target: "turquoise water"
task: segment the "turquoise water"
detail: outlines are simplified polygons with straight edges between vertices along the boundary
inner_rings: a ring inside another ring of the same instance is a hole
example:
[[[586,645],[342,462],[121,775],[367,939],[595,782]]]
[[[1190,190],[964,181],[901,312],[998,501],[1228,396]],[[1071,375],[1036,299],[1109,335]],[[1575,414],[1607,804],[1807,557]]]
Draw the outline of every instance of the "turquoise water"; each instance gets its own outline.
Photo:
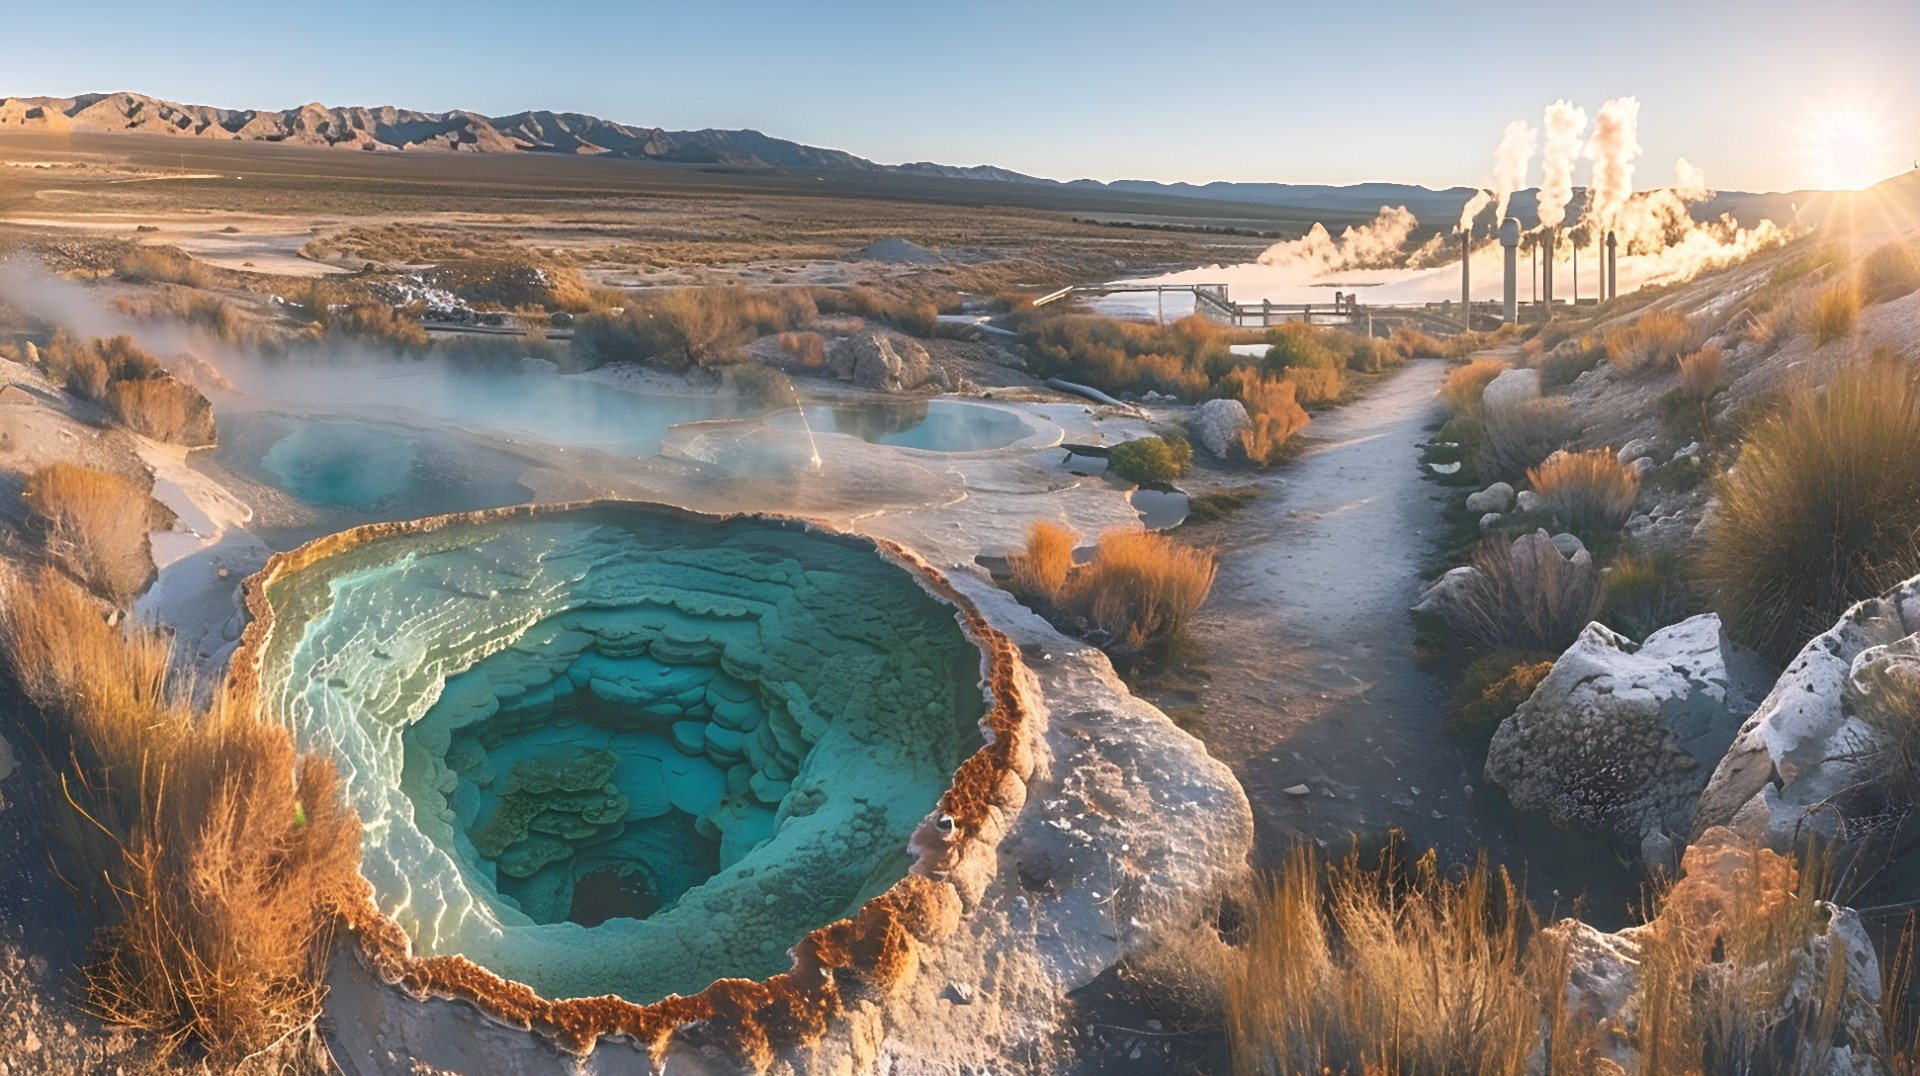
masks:
[[[1009,445],[1030,433],[1027,426],[1017,415],[996,407],[959,401],[936,400],[893,403],[868,403],[837,405],[810,405],[805,408],[806,421],[815,433],[843,433],[877,444],[940,452],[961,452],[991,450]],[[768,422],[786,428],[796,424],[796,417],[789,412],[770,416]]]

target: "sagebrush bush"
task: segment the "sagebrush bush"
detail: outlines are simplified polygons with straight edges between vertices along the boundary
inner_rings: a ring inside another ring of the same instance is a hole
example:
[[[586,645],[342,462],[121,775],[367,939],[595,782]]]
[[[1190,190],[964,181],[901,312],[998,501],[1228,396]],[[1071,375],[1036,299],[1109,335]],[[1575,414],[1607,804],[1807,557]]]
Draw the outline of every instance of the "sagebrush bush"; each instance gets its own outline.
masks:
[[[1548,397],[1522,401],[1484,414],[1481,419],[1479,443],[1475,451],[1474,463],[1477,476],[1488,482],[1499,480],[1517,481],[1531,468],[1538,465],[1570,438],[1576,430],[1569,403],[1565,398]]]
[[[1193,452],[1191,445],[1181,434],[1171,432],[1157,437],[1147,437],[1123,442],[1112,447],[1109,454],[1109,471],[1118,477],[1137,483],[1164,483],[1183,476],[1192,462]]]
[[[1344,381],[1340,367],[1293,367],[1286,370],[1285,379],[1293,383],[1297,401],[1306,406],[1323,406],[1337,402],[1344,388]]]
[[[1845,607],[1920,572],[1920,375],[1914,364],[1883,354],[1837,374],[1825,390],[1804,386],[1790,391],[1777,407],[1751,421],[1735,468],[1715,482],[1720,505],[1710,520],[1701,560],[1702,577],[1733,635],[1775,661],[1785,662],[1806,640],[1826,629]]]
[[[217,275],[211,267],[177,250],[169,248],[139,247],[130,251],[119,259],[115,271],[117,276],[131,283],[167,283],[202,289],[212,286],[216,281]]]
[[[1815,297],[1807,319],[1817,347],[1852,334],[1857,323],[1861,302],[1860,292],[1852,282],[1842,281],[1823,288]]]
[[[1304,368],[1336,370],[1345,365],[1345,351],[1331,345],[1331,335],[1313,326],[1302,323],[1294,323],[1272,329],[1267,333],[1268,350],[1262,361],[1264,368],[1274,373]]]
[[[1862,261],[1859,272],[1859,293],[1863,305],[1871,305],[1899,299],[1920,289],[1920,256],[1909,242],[1896,240],[1878,247]]]
[[[759,293],[738,285],[667,289],[639,299],[620,311],[591,312],[576,320],[573,348],[589,368],[615,362],[643,362],[678,370],[726,365],[744,360],[743,345],[759,336],[794,332],[815,320],[818,310],[812,293],[797,289],[778,289]]]
[[[97,961],[86,970],[87,1002],[108,1019],[148,1031],[159,1059],[195,1042],[218,1072],[269,1054],[311,1030],[322,998],[329,940],[343,903],[359,893],[359,822],[342,798],[332,761],[298,754],[286,729],[261,721],[251,701],[232,696],[209,712],[195,713],[185,685],[173,683],[168,648],[146,627],[112,627],[78,588],[51,573],[0,579],[0,651],[26,696],[62,743],[55,749],[65,800],[75,809],[64,825],[79,891],[102,917]]]
[[[1023,549],[1007,554],[1013,588],[1017,594],[1042,597],[1050,602],[1058,602],[1073,564],[1073,550],[1079,535],[1063,525],[1049,521],[1036,521],[1029,529]]]
[[[1667,368],[1695,349],[1697,342],[1694,328],[1685,316],[1675,311],[1645,313],[1628,327],[1608,333],[1603,344],[1609,361],[1626,372]]]
[[[1218,569],[1213,555],[1152,531],[1114,530],[1101,534],[1094,561],[1070,573],[1063,599],[1108,637],[1107,650],[1128,655],[1150,652],[1181,632],[1207,598]]]
[[[144,587],[153,570],[149,544],[149,493],[146,486],[112,474],[72,464],[58,463],[37,469],[28,478],[23,497],[27,507],[29,525],[38,532],[49,555],[101,597],[125,607]]]
[[[1279,458],[1286,444],[1311,421],[1296,399],[1294,382],[1238,370],[1226,383],[1247,410],[1251,425],[1240,433],[1241,446],[1250,461],[1262,466],[1269,466]]]
[[[1682,391],[1695,400],[1707,401],[1727,387],[1728,381],[1723,348],[1716,344],[1708,344],[1679,361],[1679,369]]]
[[[1480,415],[1483,405],[1483,393],[1488,384],[1509,367],[1504,361],[1490,358],[1479,358],[1450,371],[1442,385],[1441,394],[1450,415],[1474,418]]]
[[[1577,453],[1559,452],[1527,471],[1528,483],[1557,521],[1567,529],[1587,538],[1619,530],[1631,515],[1640,486],[1640,474],[1632,465],[1620,462],[1612,450],[1604,447]]]
[[[1604,345],[1589,334],[1575,341],[1552,348],[1542,355],[1537,367],[1541,373],[1543,387],[1552,388],[1571,384],[1582,375],[1596,368],[1607,356]]]
[[[1456,599],[1446,606],[1446,619],[1470,647],[1488,651],[1514,650],[1561,652],[1599,614],[1602,596],[1599,574],[1589,558],[1577,563],[1558,552],[1543,530],[1511,542],[1500,538],[1488,538],[1474,547],[1468,562],[1476,572],[1464,582]]]
[[[1488,737],[1529,698],[1534,690],[1552,669],[1556,655],[1542,652],[1499,652],[1478,657],[1467,665],[1453,693],[1446,723],[1450,730],[1469,735]]]

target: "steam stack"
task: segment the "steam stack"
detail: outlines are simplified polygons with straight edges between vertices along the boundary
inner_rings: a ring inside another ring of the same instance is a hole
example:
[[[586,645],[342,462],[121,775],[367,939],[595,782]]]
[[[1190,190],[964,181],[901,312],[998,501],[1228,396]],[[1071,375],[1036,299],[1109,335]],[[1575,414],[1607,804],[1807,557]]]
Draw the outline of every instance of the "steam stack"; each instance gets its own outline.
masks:
[[[1504,250],[1504,297],[1503,320],[1507,323],[1517,322],[1517,252],[1520,241],[1520,224],[1516,218],[1508,217],[1501,224],[1499,238]]]
[[[1470,268],[1471,248],[1471,227],[1462,233],[1462,306],[1461,315],[1462,321],[1469,331],[1472,329],[1471,314]]]
[[[1605,238],[1604,297],[1608,299],[1617,298],[1617,239],[1614,232],[1608,231]]]
[[[1551,229],[1546,229],[1541,234],[1543,264],[1542,287],[1542,297],[1548,317],[1552,316],[1554,297],[1554,261],[1555,245],[1554,234]]]

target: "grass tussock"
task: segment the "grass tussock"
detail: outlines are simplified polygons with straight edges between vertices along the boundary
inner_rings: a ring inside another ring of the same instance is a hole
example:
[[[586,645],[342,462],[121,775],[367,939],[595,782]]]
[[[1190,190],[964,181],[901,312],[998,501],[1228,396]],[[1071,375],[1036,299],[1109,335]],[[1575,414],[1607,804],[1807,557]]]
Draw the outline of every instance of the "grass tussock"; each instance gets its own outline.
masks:
[[[1665,311],[1644,314],[1628,327],[1607,333],[1604,344],[1608,360],[1624,372],[1630,373],[1670,368],[1683,356],[1693,351],[1697,345],[1695,329],[1685,316],[1677,312]]]
[[[1481,415],[1484,389],[1490,382],[1509,367],[1499,359],[1481,358],[1450,371],[1442,386],[1441,394],[1450,415],[1457,417],[1477,418]]]
[[[1577,430],[1566,398],[1544,397],[1519,402],[1485,413],[1479,426],[1479,440],[1475,449],[1474,464],[1477,476],[1487,482],[1499,480],[1516,481],[1560,448]]]
[[[217,282],[218,274],[212,267],[172,248],[137,247],[120,258],[115,267],[116,276],[130,283],[142,284],[163,283],[199,289],[211,288]]]
[[[1302,367],[1286,369],[1285,378],[1294,384],[1297,402],[1308,407],[1323,407],[1338,402],[1344,388],[1344,381],[1340,369],[1331,367]]]
[[[195,445],[212,443],[215,433],[211,405],[199,391],[174,377],[126,335],[82,341],[64,330],[56,331],[46,347],[39,349],[42,367],[50,379],[62,384],[69,392],[103,406],[116,420],[138,433],[158,440]]]
[[[1824,390],[1802,386],[1750,425],[1735,468],[1716,483],[1721,506],[1712,518],[1701,560],[1702,577],[1732,634],[1770,658],[1784,663],[1810,637],[1826,629],[1847,606],[1920,572],[1920,366],[1880,352],[1872,360],[1840,372]]]
[[[1861,303],[1861,295],[1857,286],[1849,281],[1839,281],[1821,289],[1814,298],[1807,317],[1807,324],[1813,334],[1816,348],[1851,335],[1857,324]]]
[[[1604,619],[1608,626],[1633,638],[1643,640],[1652,632],[1679,622],[1704,609],[1682,560],[1669,553],[1649,555],[1626,549],[1612,559],[1604,581]]]
[[[1640,487],[1640,474],[1633,466],[1619,462],[1612,450],[1604,447],[1578,453],[1557,453],[1526,473],[1531,488],[1540,496],[1555,519],[1575,534],[1593,536],[1618,531],[1631,515]]]
[[[338,910],[358,887],[359,822],[343,802],[332,762],[318,756],[299,757],[287,730],[260,721],[248,701],[235,700],[204,714],[193,710],[183,686],[171,682],[168,648],[145,627],[121,634],[76,587],[52,573],[6,577],[0,612],[0,652],[59,747],[62,786],[74,811],[67,824],[74,877],[102,917],[98,959],[87,971],[88,1001],[102,1016],[151,1033],[162,1059],[192,1045],[217,1070],[226,1071],[310,1033],[321,1002],[325,954]]]
[[[28,478],[24,494],[30,528],[38,532],[49,556],[98,595],[123,608],[144,588],[153,571],[149,545],[149,492],[145,487],[119,476],[72,464],[58,463],[37,469]]]
[[[1063,525],[1049,521],[1037,521],[1030,528],[1023,548],[1008,555],[1014,591],[1025,596],[1039,596],[1050,602],[1058,602],[1073,566],[1073,551],[1079,535]]]
[[[1582,375],[1598,367],[1607,357],[1604,344],[1591,334],[1585,334],[1576,339],[1568,341],[1544,351],[1536,364],[1541,373],[1543,387],[1552,388],[1571,384]]]
[[[1140,484],[1163,484],[1185,475],[1193,459],[1193,449],[1185,437],[1176,431],[1155,437],[1151,436],[1122,442],[1112,447],[1109,456],[1109,471],[1117,477]]]
[[[1541,531],[1513,542],[1489,537],[1474,547],[1468,561],[1475,572],[1463,585],[1457,599],[1446,606],[1448,623],[1470,647],[1485,651],[1518,651],[1561,652],[1600,613],[1602,597],[1599,574],[1589,558],[1577,563],[1562,555]]]
[[[1152,531],[1115,530],[1101,534],[1095,560],[1072,571],[1063,589],[1061,604],[1077,612],[1107,638],[1107,650],[1135,656],[1153,650],[1179,634],[1207,599],[1218,568],[1213,555]]]
[[[1892,241],[1877,248],[1862,261],[1858,274],[1860,297],[1863,305],[1872,305],[1897,300],[1920,289],[1920,255],[1909,241]]]
[[[576,320],[573,349],[588,368],[615,362],[641,362],[676,370],[736,364],[745,358],[744,344],[760,336],[795,332],[813,321],[819,313],[810,292],[797,289],[758,291],[733,285],[716,287],[667,289],[640,299],[622,310],[591,313]]]
[[[1503,651],[1478,657],[1466,666],[1452,694],[1445,725],[1449,730],[1478,737],[1490,737],[1500,724],[1523,704],[1551,670],[1557,655],[1541,652]]]
[[[1230,381],[1235,396],[1247,410],[1251,424],[1240,433],[1241,446],[1249,461],[1261,466],[1270,466],[1282,458],[1288,442],[1308,425],[1311,418],[1297,400],[1295,382],[1240,370]]]
[[[1692,399],[1705,402],[1728,387],[1728,376],[1723,348],[1715,344],[1708,344],[1679,361],[1681,391]]]

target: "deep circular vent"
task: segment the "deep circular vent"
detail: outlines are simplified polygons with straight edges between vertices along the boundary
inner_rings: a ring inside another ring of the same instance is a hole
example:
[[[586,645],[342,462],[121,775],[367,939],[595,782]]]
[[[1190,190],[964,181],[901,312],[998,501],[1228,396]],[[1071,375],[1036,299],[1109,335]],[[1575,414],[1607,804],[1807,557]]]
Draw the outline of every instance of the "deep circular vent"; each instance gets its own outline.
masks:
[[[981,656],[947,605],[869,543],[782,520],[701,517],[655,509],[600,507],[382,529],[274,573],[264,593],[274,615],[259,669],[268,711],[295,729],[303,747],[333,752],[366,828],[364,866],[378,906],[407,932],[415,956],[458,954],[548,997],[620,996],[640,1003],[699,991],[717,978],[763,978],[787,967],[789,948],[808,932],[847,915],[905,875],[910,833],[936,806],[961,759],[981,747]]]

